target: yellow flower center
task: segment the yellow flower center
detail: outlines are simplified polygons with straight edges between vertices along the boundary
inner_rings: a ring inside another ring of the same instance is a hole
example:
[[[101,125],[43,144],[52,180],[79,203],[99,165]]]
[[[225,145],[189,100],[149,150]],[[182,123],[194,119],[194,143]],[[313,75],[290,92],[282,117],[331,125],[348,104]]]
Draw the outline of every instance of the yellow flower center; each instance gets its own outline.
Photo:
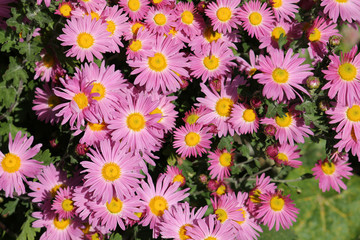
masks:
[[[276,196],[274,196],[270,201],[270,206],[272,210],[277,211],[281,211],[283,208],[285,204],[285,202],[283,198]]]
[[[258,70],[255,68],[251,68],[249,72],[249,75],[251,76]]]
[[[60,188],[64,188],[67,187],[63,184],[58,184],[54,186],[50,191],[50,192],[52,196],[53,199],[56,195],[57,193],[57,192]]]
[[[162,117],[163,115],[163,114],[161,110],[162,109],[157,108],[155,109],[151,112],[149,113],[152,114],[161,114]],[[160,123],[163,119],[164,118],[161,118],[156,122]]]
[[[219,66],[219,58],[213,55],[209,56],[211,57],[208,56],[203,59],[203,63],[206,68],[210,70],[213,70],[218,68]]]
[[[247,122],[251,122],[255,121],[256,117],[256,115],[253,109],[247,109],[243,112],[243,116],[242,116],[245,121]]]
[[[314,28],[308,38],[310,40],[308,41],[314,42],[319,41],[321,38],[321,33],[319,29],[318,28]]]
[[[73,201],[69,199],[65,199],[63,200],[61,205],[63,210],[67,212],[68,212],[72,211],[74,207],[73,205]]]
[[[258,12],[252,12],[249,16],[249,20],[251,24],[256,26],[260,24],[261,24],[262,20],[262,15]]]
[[[73,99],[76,103],[80,110],[81,110],[88,106],[88,99],[86,95],[83,93],[81,92],[77,94],[73,97]]]
[[[272,0],[272,5],[274,8],[278,8],[282,6],[282,0]]]
[[[111,202],[110,203],[106,203],[106,206],[109,212],[113,214],[119,214],[117,213],[121,212],[123,206],[123,202],[120,200],[116,198],[112,198]]]
[[[192,12],[185,10],[187,11],[185,11],[181,14],[181,18],[182,22],[188,25],[192,24],[193,20],[194,20],[194,16]]]
[[[277,159],[284,162],[288,162],[289,160],[287,155],[283,153],[278,153],[276,157],[277,157]]]
[[[61,102],[60,98],[55,95],[51,95],[48,99],[48,103],[47,101],[49,107],[52,108],[53,108],[59,104],[61,103]]]
[[[230,20],[232,16],[232,14],[231,10],[227,7],[222,7],[218,9],[216,13],[217,18],[222,22],[226,22]]]
[[[207,237],[206,239],[203,240],[217,240],[217,238],[215,237],[209,236],[211,237]]]
[[[199,116],[196,114],[191,114],[187,117],[186,122],[189,123],[191,126],[191,124],[195,124],[198,119],[199,119]]]
[[[127,127],[132,130],[138,132],[144,128],[146,123],[144,116],[140,113],[131,113],[127,118]]]
[[[106,124],[104,122],[100,123],[90,123],[89,121],[88,125],[91,130],[95,132],[101,131],[105,129],[106,128]]]
[[[164,0],[153,0],[154,5],[155,4],[158,4],[162,2]]]
[[[154,215],[158,216],[158,217],[163,215],[165,210],[169,209],[168,208],[168,203],[166,199],[164,197],[160,196],[155,196],[150,200],[149,205],[151,211]]]
[[[326,161],[327,162],[323,162],[321,166],[322,171],[327,175],[332,175],[334,173],[336,168],[334,164]]]
[[[12,153],[7,153],[3,158],[1,164],[2,167],[4,171],[9,173],[13,173],[18,171],[21,165],[21,161],[20,157]]]
[[[70,219],[66,219],[58,220],[58,219],[56,216],[53,221],[54,225],[57,229],[62,230],[66,229],[70,223]]]
[[[140,9],[140,1],[138,0],[129,0],[128,2],[128,6],[130,10],[135,12]]]
[[[232,100],[229,98],[224,97],[224,98],[219,99],[216,104],[215,111],[216,109],[217,114],[223,117],[228,117],[230,116],[233,105],[234,104]]]
[[[185,178],[184,177],[183,175],[179,174],[177,174],[173,179],[172,183],[173,181],[173,183],[178,182],[182,183],[180,184],[184,183]]]
[[[272,73],[272,77],[275,82],[280,84],[285,83],[287,82],[289,78],[289,74],[287,70],[286,69],[276,68],[275,69]]]
[[[284,28],[279,26],[280,27],[275,27],[272,32],[272,38],[277,41],[278,41],[282,33],[284,37],[285,35],[286,37],[286,32]]]
[[[142,27],[144,28],[144,25],[142,23],[136,22],[138,23],[133,24],[131,28],[131,30],[133,34],[137,34],[138,30]]]
[[[139,51],[142,47],[142,42],[139,40],[133,40],[129,46],[130,49],[134,52],[135,52]]]
[[[276,122],[278,126],[282,127],[286,127],[290,126],[292,122],[292,119],[291,115],[288,114],[290,113],[286,113],[285,116],[281,117],[277,116],[275,119],[275,123]]]
[[[242,208],[241,208],[237,210],[238,212],[239,210],[242,215],[244,219],[243,221],[235,221],[240,225],[242,225],[246,220],[246,213],[244,209]]]
[[[171,34],[172,36],[176,36],[177,32],[174,27],[171,27],[169,31],[168,35],[165,34],[166,37]],[[177,75],[179,75],[178,72]]]
[[[252,191],[250,195],[250,200],[255,203],[259,203],[261,202],[260,198],[259,198],[262,192],[258,189],[256,189]]]
[[[59,8],[59,12],[60,12],[62,16],[67,17],[69,17],[71,14],[72,9],[70,5],[66,3],[64,4]]]
[[[99,233],[93,233],[91,236],[91,240],[100,240],[100,236]]]
[[[92,93],[99,93],[99,96],[95,96],[93,97],[92,98],[98,101],[104,98],[106,93],[106,89],[104,85],[100,83],[93,83],[92,86],[93,86],[91,92]]]
[[[217,209],[215,212],[216,216],[217,214],[217,219],[222,223],[223,223],[228,219],[228,215],[226,211],[225,210],[220,208],[221,209]]]
[[[349,63],[344,63],[340,65],[338,69],[338,72],[341,78],[346,81],[351,81],[355,80],[357,73],[357,69],[353,64]]]
[[[90,14],[91,18],[94,19],[99,20],[100,19],[100,15],[97,13],[92,11]]]
[[[107,181],[113,181],[117,180],[120,176],[121,174],[121,170],[118,164],[112,162],[110,163],[106,163],[102,168],[102,177]]]
[[[220,196],[224,194],[226,190],[226,186],[224,185],[222,185],[218,187],[216,191],[216,193]]]
[[[224,154],[223,152],[220,156],[219,161],[221,166],[226,167],[230,166],[232,162],[232,155],[230,153],[226,152]]]
[[[199,134],[195,132],[189,132],[185,137],[185,142],[187,146],[192,147],[196,146],[200,142],[201,138]]]
[[[204,36],[206,40],[210,43],[214,41],[216,42],[217,40],[221,38],[221,34],[219,32],[215,31],[210,27],[207,27],[204,32]]]
[[[53,57],[52,55],[47,53],[42,59],[43,63],[45,67],[50,68],[54,65],[54,61],[55,62]]]
[[[166,16],[164,14],[160,13],[157,14],[153,17],[155,18],[153,18],[156,24],[162,26],[166,24],[167,20]]]
[[[161,53],[155,53],[153,57],[149,57],[148,60],[148,64],[151,70],[152,69],[153,71],[160,72],[167,68],[167,61],[165,56]]]
[[[184,225],[180,227],[179,234],[179,236],[180,240],[189,240],[190,238],[190,237],[186,235],[187,229],[186,231],[186,227],[192,227],[192,225],[190,224],[184,224]]]
[[[348,2],[348,0],[334,0],[339,3],[344,3]]]
[[[110,35],[111,37],[114,33],[116,29],[116,25],[114,21],[110,20],[108,20],[107,22],[106,20],[107,26],[106,30],[111,33]]]
[[[352,107],[347,110],[347,115],[348,119],[354,122],[356,122],[360,121],[360,106],[358,105],[353,105]]]
[[[84,32],[82,33],[80,33],[77,37],[77,42],[78,46],[84,49],[87,49],[94,45],[94,38],[91,34]]]

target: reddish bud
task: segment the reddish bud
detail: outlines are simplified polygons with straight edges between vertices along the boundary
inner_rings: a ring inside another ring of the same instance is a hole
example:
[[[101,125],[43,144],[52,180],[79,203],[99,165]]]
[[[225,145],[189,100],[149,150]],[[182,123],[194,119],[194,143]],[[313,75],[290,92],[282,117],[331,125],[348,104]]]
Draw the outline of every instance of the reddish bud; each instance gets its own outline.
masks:
[[[82,144],[81,143],[77,144],[75,151],[79,156],[83,156],[87,153],[89,149],[87,145],[86,144]]]
[[[276,128],[272,125],[266,125],[264,129],[264,133],[268,136],[275,136],[276,132]]]
[[[277,156],[278,152],[278,148],[276,146],[272,145],[271,145],[267,147],[266,150],[266,154],[271,158],[275,158]]]

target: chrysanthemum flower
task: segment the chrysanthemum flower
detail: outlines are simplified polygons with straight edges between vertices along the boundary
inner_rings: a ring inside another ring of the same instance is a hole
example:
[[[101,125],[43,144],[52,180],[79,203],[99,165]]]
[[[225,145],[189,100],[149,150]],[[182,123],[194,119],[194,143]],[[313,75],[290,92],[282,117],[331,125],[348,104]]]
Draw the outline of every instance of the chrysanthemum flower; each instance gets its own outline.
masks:
[[[35,62],[36,65],[35,70],[35,74],[34,79],[38,79],[40,77],[41,81],[49,82],[51,79],[54,83],[59,75],[61,75],[65,74],[66,70],[63,69],[60,64],[55,55],[49,51],[46,51],[45,49],[41,51],[40,56],[43,59],[39,62]]]
[[[89,61],[93,61],[93,56],[99,59],[102,59],[102,54],[109,50],[109,46],[111,46],[111,38],[109,38],[110,34],[107,30],[107,25],[101,21],[97,21],[96,19],[92,19],[90,15],[83,18],[72,18],[68,20],[63,30],[64,34],[61,34],[57,39],[63,42],[60,44],[63,46],[71,46],[71,48],[66,51],[66,57],[75,57],[83,62],[85,58]]]
[[[78,0],[79,5],[84,8],[89,12],[94,11],[95,11],[100,8],[102,8],[107,4],[106,0]]]
[[[196,12],[193,2],[178,2],[180,3],[176,4],[176,8],[173,14],[175,16],[174,25],[176,26],[174,26],[177,31],[183,31],[187,36],[192,37],[201,33],[201,25],[203,21],[202,17]]]
[[[217,32],[224,33],[231,32],[232,28],[236,29],[238,23],[240,26],[240,22],[239,22],[237,17],[239,10],[238,5],[240,4],[240,0],[219,0],[215,2],[210,2],[209,4],[205,10],[205,14],[210,18],[212,26],[213,26],[214,30],[219,31]]]
[[[270,231],[274,226],[277,232],[280,228],[280,224],[283,229],[290,228],[296,220],[297,215],[299,212],[292,200],[290,199],[290,195],[285,196],[284,197],[280,191],[277,191],[273,193],[267,193],[260,195],[261,202],[258,210],[257,211],[257,218],[259,218],[262,223],[268,225]]]
[[[321,70],[325,74],[324,78],[329,81],[324,86],[322,89],[323,90],[329,89],[328,96],[331,98],[335,98],[337,95],[337,101],[345,105],[352,106],[356,102],[360,102],[360,55],[357,53],[358,47],[354,46],[349,53],[341,53],[341,58],[336,55],[329,55],[330,63],[327,70]]]
[[[205,106],[201,105],[200,106],[195,108],[196,107],[192,106],[191,110],[185,113],[185,117],[183,119],[184,123],[187,123],[191,125],[197,123],[195,124],[200,124],[197,120],[203,115],[207,112],[209,111]]]
[[[197,54],[193,56],[188,56],[191,71],[191,75],[197,78],[202,78],[203,82],[207,81],[209,78],[216,77],[223,75],[228,72],[230,72],[230,67],[235,66],[235,62],[231,62],[234,58],[232,51],[224,44],[222,44],[219,42],[214,42],[209,45],[203,47],[202,51]]]
[[[185,177],[182,173],[182,170],[175,166],[169,166],[168,164],[167,169],[165,175],[171,179],[173,184],[175,182],[180,182],[180,187],[183,187],[185,185],[186,181]]]
[[[109,125],[106,122],[102,121],[103,122],[95,123],[87,122],[86,126],[84,130],[78,129],[77,130],[73,135],[78,135],[83,132],[84,132],[82,138],[78,141],[82,144],[86,144],[89,146],[98,146],[100,142],[111,137],[110,132],[110,131],[107,126]]]
[[[340,15],[342,21],[347,21],[351,23],[353,20],[356,21],[360,20],[360,2],[356,0],[321,0],[321,4],[320,5],[324,7],[324,13],[329,15],[329,17],[334,21],[332,22],[337,22],[337,21]]]
[[[149,0],[120,0],[119,3],[120,6],[122,6],[125,12],[126,13],[127,13],[131,20],[136,21],[142,20],[146,15],[149,9]]]
[[[218,220],[223,224],[232,222],[233,221],[241,221],[245,220],[242,214],[239,210],[238,203],[237,201],[233,201],[235,200],[232,195],[230,195],[226,194],[219,197],[211,198],[211,201],[213,208]]]
[[[260,48],[264,48],[266,47],[268,52],[271,53],[276,49],[279,49],[279,40],[281,35],[282,35],[287,38],[287,42],[284,46],[286,50],[291,41],[291,32],[290,32],[293,25],[283,20],[274,23],[271,27],[270,31],[263,35],[259,40],[261,43],[259,47]]]
[[[298,53],[293,55],[293,50],[289,49],[286,54],[281,50],[276,50],[269,56],[260,56],[259,61],[259,69],[261,72],[253,76],[259,83],[264,84],[263,93],[264,96],[270,99],[282,101],[287,100],[295,99],[297,94],[302,100],[302,97],[294,90],[296,89],[301,91],[308,95],[307,90],[301,86],[305,79],[313,74],[311,71],[312,69],[309,64],[303,64],[306,58],[300,58]]]
[[[130,22],[126,23],[127,29],[124,33],[124,39],[128,41],[129,40],[136,38],[136,36],[140,29],[149,31],[149,30],[145,25],[143,22],[137,21],[128,21]]]
[[[152,114],[161,114],[161,118],[157,121],[162,125],[163,132],[166,133],[172,130],[175,126],[175,122],[177,115],[177,111],[175,110],[175,106],[171,101],[175,100],[177,98],[173,96],[169,96],[158,94],[151,94],[152,100],[159,102],[156,108],[156,109],[149,113]]]
[[[94,195],[93,193],[88,191],[88,188],[86,188],[79,184],[75,187],[74,188],[73,196],[72,201],[73,199],[73,205],[75,206],[75,210],[77,215],[81,220],[86,221],[86,220],[90,223],[96,222],[99,220],[94,217],[93,211],[90,207],[90,205],[95,204],[100,204],[100,202],[96,200]]]
[[[236,59],[239,64],[240,71],[245,71],[248,75],[249,77],[253,76],[258,69],[259,57],[255,55],[254,51],[251,48],[249,51],[249,59],[250,63],[247,62],[247,61],[240,57],[236,57]]]
[[[261,2],[257,0],[251,0],[253,1],[246,2],[242,5],[238,15],[240,20],[242,21],[242,26],[248,33],[251,37],[255,36],[258,39],[267,32],[269,32],[272,24],[273,24],[274,18],[272,13],[270,9],[268,8],[266,3],[261,4]]]
[[[147,15],[145,21],[149,30],[154,34],[161,35],[168,33],[174,20],[174,16],[170,14],[170,9],[169,9],[165,7],[161,8],[157,8],[151,7],[147,13]]]
[[[188,237],[186,227],[191,227],[195,219],[201,219],[204,215],[207,209],[207,206],[199,208],[196,212],[196,208],[192,208],[190,212],[190,206],[188,202],[183,203],[179,203],[173,206],[166,211],[164,211],[163,218],[162,222],[161,222],[159,227],[162,238],[171,238],[175,240],[180,240],[189,239],[189,235]]]
[[[129,66],[136,68],[130,74],[140,74],[135,78],[134,84],[138,84],[145,87],[147,91],[158,91],[160,88],[163,93],[174,92],[178,90],[182,81],[180,75],[188,78],[188,71],[184,68],[188,67],[187,59],[185,58],[183,53],[179,52],[180,48],[171,38],[164,38],[162,35],[156,38],[155,45],[152,50],[147,53],[147,57],[140,60],[128,61]]]
[[[208,156],[210,160],[208,161],[210,165],[208,169],[210,172],[211,178],[217,178],[218,181],[223,181],[224,178],[228,178],[231,174],[230,173],[230,169],[233,164],[234,160],[234,152],[233,154],[234,149],[233,149],[229,152],[225,149],[221,150],[216,148],[215,152],[210,152]]]
[[[125,149],[120,147],[120,142],[112,142],[109,140],[100,141],[100,147],[96,147],[95,150],[91,149],[88,155],[92,161],[82,161],[81,165],[86,169],[82,172],[87,174],[84,177],[84,187],[89,187],[88,191],[93,192],[96,199],[102,203],[111,202],[112,198],[123,199],[124,196],[128,196],[133,191],[132,188],[137,186],[139,182],[138,178],[143,177],[139,172],[140,169],[138,165],[139,159],[137,159]]]
[[[300,153],[300,151],[295,144],[295,146],[292,146],[287,144],[283,144],[278,147],[278,152],[274,159],[278,164],[284,165],[292,167],[297,168],[301,165],[302,165],[302,162],[294,159],[298,159],[300,156],[299,151]]]
[[[259,119],[254,109],[247,107],[246,107],[242,104],[234,104],[230,116],[229,121],[232,125],[237,134],[241,135],[242,134],[257,132],[259,125]]]
[[[7,4],[9,4],[16,1],[17,0],[2,0],[0,4],[0,20],[1,22],[2,18],[6,18],[5,19],[12,17],[11,16],[10,12],[11,6]],[[39,0],[37,1],[41,1],[43,0]],[[6,29],[6,24],[5,27]]]
[[[359,163],[360,161],[360,139],[356,137],[354,129],[352,129],[351,132],[352,133],[348,136],[346,136],[341,133],[337,134],[335,137],[335,139],[340,139],[340,140],[335,146],[334,144],[334,148],[338,148],[338,151],[342,151],[344,148],[346,152],[350,152],[350,149],[352,154],[358,156]]]
[[[145,28],[142,28],[138,30],[138,31],[135,38],[130,40],[126,53],[127,55],[127,60],[141,59],[146,57],[146,53],[148,53],[152,48],[156,39],[155,35],[153,35],[150,31],[146,30],[143,29]]]
[[[349,165],[351,164],[346,161],[336,159],[330,162],[326,159],[324,160],[318,160],[315,166],[312,170],[314,173],[315,179],[319,179],[319,187],[323,192],[328,191],[332,188],[340,194],[340,187],[346,191],[347,187],[342,180],[343,177],[349,179],[349,176],[354,175],[351,173],[352,169]]]
[[[291,22],[295,17],[295,13],[299,12],[298,11],[299,6],[295,4],[299,2],[299,0],[270,0],[273,11],[277,20],[284,19],[289,22]]]
[[[169,7],[174,5],[175,4],[175,0],[151,0],[151,3],[157,8],[161,8],[167,6]]]
[[[5,197],[13,197],[14,192],[20,195],[25,193],[25,187],[23,181],[27,182],[26,181],[26,177],[35,178],[38,173],[40,172],[42,167],[40,163],[32,158],[38,153],[42,145],[43,144],[38,144],[33,147],[31,147],[34,137],[32,136],[28,139],[26,135],[21,138],[22,132],[18,131],[13,141],[11,134],[9,132],[9,139],[8,148],[9,152],[5,154],[0,150],[0,159],[1,163],[0,170],[0,189],[5,191]]]
[[[72,190],[69,186],[65,188],[59,188],[55,197],[54,201],[52,205],[52,211],[53,209],[57,215],[58,213],[58,218],[59,220],[72,218],[75,214],[75,209],[73,204],[72,195]]]
[[[57,14],[67,18],[70,18],[71,17],[71,13],[74,8],[73,4],[70,2],[63,1],[63,2],[59,4],[58,8],[55,10],[55,14]]]

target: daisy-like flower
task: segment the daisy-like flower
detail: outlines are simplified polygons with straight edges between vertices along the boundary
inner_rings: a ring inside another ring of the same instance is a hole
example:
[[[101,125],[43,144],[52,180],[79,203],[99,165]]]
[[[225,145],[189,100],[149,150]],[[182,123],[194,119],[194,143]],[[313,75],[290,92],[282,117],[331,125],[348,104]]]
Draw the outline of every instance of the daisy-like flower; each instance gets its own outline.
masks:
[[[59,188],[55,197],[54,201],[52,205],[52,211],[53,209],[57,215],[58,213],[58,218],[59,220],[72,218],[75,214],[75,209],[73,204],[72,195],[72,190],[69,186],[65,188]]]
[[[349,106],[351,106],[356,102],[360,102],[360,55],[357,53],[358,47],[354,46],[349,53],[341,53],[341,57],[334,55],[329,55],[330,63],[327,70],[321,70],[325,74],[324,78],[329,81],[324,86],[322,89],[323,90],[329,89],[328,96],[331,98],[335,98],[337,95],[337,101],[342,104]]]
[[[150,51],[154,45],[154,44],[156,37],[150,31],[146,30],[143,29],[145,28],[142,28],[138,30],[138,31],[135,38],[130,40],[126,53],[127,55],[127,60],[141,59],[146,57],[146,53]]]
[[[337,134],[335,137],[335,139],[340,139],[340,140],[335,146],[334,144],[334,148],[338,148],[338,151],[342,151],[344,148],[347,153],[348,151],[349,153],[350,149],[352,154],[358,156],[359,163],[360,161],[360,139],[356,137],[354,129],[352,129],[351,132],[352,133],[348,136],[346,136],[341,133]]]
[[[258,68],[259,57],[255,55],[254,51],[251,48],[249,51],[249,59],[250,63],[247,62],[247,61],[240,57],[237,57],[236,59],[240,66],[240,71],[245,71],[248,75],[250,77],[254,75]]]
[[[241,135],[242,134],[257,132],[259,125],[259,119],[254,109],[247,107],[242,104],[234,104],[230,116],[229,121],[232,125],[237,134]]]
[[[197,120],[209,110],[205,107],[206,106],[201,105],[200,106],[195,108],[196,107],[192,106],[191,110],[185,113],[185,117],[183,119],[184,123],[187,123],[191,125],[197,123],[195,124],[200,124]]]
[[[217,218],[222,224],[229,223],[233,221],[241,221],[245,220],[242,214],[239,210],[238,203],[239,202],[235,201],[232,195],[231,195],[226,194],[219,197],[215,197],[214,199],[211,198],[212,205]]]
[[[239,10],[238,5],[240,4],[240,0],[219,0],[215,2],[210,2],[209,4],[205,10],[205,14],[210,18],[212,26],[213,26],[214,30],[219,31],[217,32],[224,33],[231,32],[232,28],[235,29],[240,22],[239,22],[237,17]]]
[[[260,56],[259,61],[259,69],[262,73],[258,73],[253,76],[259,83],[265,85],[262,92],[265,97],[280,101],[295,99],[297,94],[302,99],[299,93],[295,89],[299,90],[308,95],[309,94],[305,88],[301,86],[305,79],[313,74],[312,72],[312,67],[308,64],[303,64],[306,58],[300,58],[298,53],[293,55],[293,50],[289,49],[286,54],[281,50],[276,50],[269,56]]]
[[[149,114],[161,114],[161,118],[157,121],[162,125],[163,132],[166,133],[172,130],[175,126],[175,122],[177,115],[177,111],[175,110],[175,106],[171,101],[175,100],[176,98],[177,97],[157,94],[151,94],[152,100],[159,102],[155,110],[154,110]]]
[[[271,28],[271,29],[268,33],[263,35],[259,40],[262,44],[258,47],[261,48],[267,48],[267,51],[272,53],[275,49],[279,49],[279,42],[278,44],[281,35],[282,35],[287,38],[287,42],[285,46],[284,46],[286,50],[291,41],[291,28],[294,26],[289,23],[283,20],[279,21],[274,23],[274,24]]]
[[[143,28],[142,30],[146,30],[149,31],[149,30],[145,25],[143,22],[137,21],[128,21],[130,22],[126,23],[127,29],[124,33],[124,39],[128,41],[128,40],[136,38],[136,36],[140,29]]]
[[[92,19],[90,15],[83,18],[72,18],[68,20],[63,30],[64,34],[61,34],[57,39],[63,42],[60,44],[63,46],[71,46],[71,48],[66,51],[66,57],[75,57],[79,60],[84,61],[85,57],[89,61],[93,61],[93,56],[99,59],[102,59],[102,53],[106,52],[112,44],[111,39],[109,36],[111,34],[106,30],[108,25],[100,21],[95,20],[97,19]]]
[[[145,21],[149,30],[154,34],[160,35],[167,34],[171,28],[172,23],[174,20],[174,16],[170,14],[170,9],[169,9],[165,7],[161,8],[157,8],[151,7],[148,11]]]
[[[138,165],[139,159],[137,159],[125,149],[120,147],[120,142],[112,142],[109,140],[105,140],[100,143],[100,147],[96,147],[95,150],[91,149],[88,155],[92,161],[82,161],[81,165],[86,169],[82,172],[87,174],[84,177],[84,187],[89,187],[88,191],[93,192],[95,198],[103,203],[107,202],[111,202],[112,198],[123,199],[124,196],[128,196],[133,190],[132,188],[137,186],[139,182],[138,178],[143,177],[139,172],[140,169]]]
[[[0,4],[0,21],[4,20],[1,18],[5,18],[6,19],[11,17],[10,11],[11,7],[10,5],[7,5],[13,2],[15,2],[15,0],[2,0]],[[7,25],[6,24],[5,22],[5,24],[4,28],[5,27],[4,31],[5,30]],[[37,1],[41,1],[43,0],[39,0]]]
[[[171,7],[172,6],[175,4],[175,0],[151,0],[151,3],[157,8],[161,8],[165,6]]]
[[[242,21],[242,26],[248,33],[251,37],[255,37],[258,39],[263,35],[270,31],[272,25],[274,21],[273,15],[270,9],[268,8],[266,3],[261,4],[261,2],[257,0],[250,0],[252,1],[246,2],[242,5],[238,15],[240,20]]]
[[[87,12],[96,11],[97,9],[104,8],[105,5],[106,7],[106,0],[78,0],[79,5],[84,8],[85,8]]]
[[[216,148],[215,152],[210,152],[208,156],[210,160],[208,161],[210,165],[208,169],[210,172],[211,178],[215,178],[216,177],[218,181],[223,181],[224,178],[228,178],[231,174],[230,175],[231,166],[233,166],[234,158],[234,149],[233,149],[229,152],[225,149],[221,150]]]
[[[299,212],[292,200],[290,199],[290,195],[285,196],[279,191],[272,193],[267,193],[260,195],[261,202],[258,210],[257,211],[257,218],[264,224],[268,225],[270,231],[274,226],[277,232],[280,228],[280,224],[283,229],[290,228],[296,220],[297,215]]]
[[[318,160],[315,166],[312,170],[314,173],[315,179],[319,179],[319,187],[323,192],[328,191],[332,188],[340,194],[340,187],[346,191],[347,187],[342,180],[343,177],[349,179],[349,176],[354,175],[350,172],[353,170],[349,165],[351,164],[346,161],[339,159],[335,159],[329,163],[328,159],[324,160]]]
[[[329,15],[329,17],[334,21],[332,22],[337,22],[338,18],[341,17],[342,21],[347,21],[351,23],[353,20],[356,21],[360,20],[360,2],[356,0],[321,0],[321,6],[324,7],[324,13]]]
[[[276,129],[275,139],[279,140],[280,144],[284,144],[288,142],[293,146],[295,142],[298,143],[304,143],[304,137],[308,137],[309,135],[313,135],[313,132],[311,131],[309,126],[305,125],[304,120],[296,115],[291,111],[284,114],[286,115],[280,117],[279,115],[274,118],[265,118],[259,121],[263,124],[273,125]]]
[[[291,22],[295,17],[295,13],[299,12],[298,11],[299,6],[295,4],[297,4],[300,0],[270,0],[273,11],[277,20],[284,19],[289,22]]]
[[[87,122],[86,126],[84,130],[79,129],[72,135],[78,135],[83,132],[84,132],[82,138],[78,141],[82,144],[86,144],[89,146],[98,146],[100,142],[111,137],[110,132],[110,131],[107,126],[109,125],[104,121],[99,123],[95,123]]]
[[[34,137],[32,136],[28,139],[26,135],[21,138],[22,132],[18,131],[13,141],[13,139],[10,132],[9,135],[9,139],[8,148],[9,152],[5,154],[0,150],[0,159],[1,163],[0,170],[0,190],[5,190],[5,197],[13,197],[14,192],[20,195],[25,193],[25,187],[23,181],[27,182],[25,177],[35,178],[38,173],[40,172],[42,167],[40,163],[34,159],[32,159],[40,150],[42,144],[38,144],[33,147],[31,147]]]
[[[190,61],[189,63],[191,71],[191,75],[197,78],[202,78],[203,82],[206,82],[209,78],[216,77],[223,75],[227,72],[230,72],[230,67],[237,65],[233,62],[231,62],[234,58],[232,51],[224,44],[218,42],[214,42],[209,45],[203,47],[202,51],[197,54],[193,56],[188,57]]]
[[[191,208],[188,202],[183,203],[179,203],[173,206],[163,213],[163,221],[161,222],[159,227],[162,238],[171,238],[175,240],[180,240],[189,239],[189,235],[188,237],[186,227],[191,227],[195,219],[201,219],[204,215],[207,209],[207,206],[199,208],[196,212],[196,208]]]
[[[172,181],[172,183],[176,182],[180,182],[180,187],[183,187],[185,185],[186,181],[186,180],[183,174],[182,175],[182,170],[175,166],[167,166],[167,169],[165,175],[169,177]]]
[[[122,6],[125,12],[129,16],[131,20],[135,21],[139,21],[143,19],[146,15],[149,9],[149,6],[148,6],[150,2],[147,0],[120,0],[119,3],[120,6]]]
[[[74,7],[72,3],[70,2],[63,1],[63,2],[59,4],[58,8],[55,10],[55,14],[57,14],[67,18],[70,18],[72,14],[71,13],[73,9],[74,11]]]
[[[177,31],[183,31],[187,36],[192,37],[201,33],[201,25],[203,21],[202,17],[196,12],[193,2],[179,2],[176,6],[176,10],[172,13],[176,16],[174,24]]]
[[[50,80],[55,81],[57,77],[61,74],[62,75],[66,72],[61,66],[55,55],[51,53],[52,52],[44,50],[41,51],[40,55],[42,59],[40,62],[36,62],[35,73],[34,79],[38,79],[40,77],[41,81],[44,81],[49,82]]]
[[[180,185],[180,182],[171,183],[171,179],[163,175],[158,178],[156,184],[156,189],[150,176],[148,174],[147,178],[147,182],[141,179],[141,187],[137,188],[136,192],[140,197],[142,204],[146,207],[144,218],[139,222],[144,226],[150,226],[150,229],[154,229],[157,224],[159,223],[161,218],[164,214],[164,212],[184,199],[189,195],[188,188],[183,190],[177,191]]]
[[[294,159],[298,159],[300,156],[299,151],[300,153],[300,149],[297,149],[297,145],[293,146],[287,144],[283,144],[278,147],[278,152],[274,159],[276,162],[277,163],[281,165],[291,166],[292,167],[297,168],[302,165],[302,162]]]
[[[180,87],[180,83],[182,83],[180,76],[188,77],[188,71],[184,68],[188,67],[187,59],[184,56],[184,54],[179,52],[181,47],[174,42],[171,38],[166,38],[162,36],[158,36],[156,39],[155,45],[152,50],[147,53],[147,57],[140,60],[128,61],[129,66],[136,68],[130,74],[140,74],[135,78],[134,84],[138,84],[145,87],[147,91],[158,91],[160,88],[163,93],[169,93],[177,91]]]

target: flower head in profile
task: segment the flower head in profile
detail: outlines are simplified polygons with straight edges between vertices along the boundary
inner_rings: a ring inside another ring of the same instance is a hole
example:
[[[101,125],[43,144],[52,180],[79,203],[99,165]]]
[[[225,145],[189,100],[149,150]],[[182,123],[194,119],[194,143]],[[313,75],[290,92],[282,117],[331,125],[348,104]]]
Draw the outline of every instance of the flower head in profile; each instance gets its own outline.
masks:
[[[66,71],[61,67],[60,63],[53,52],[49,50],[42,50],[40,54],[40,55],[42,59],[38,62],[36,62],[35,73],[34,79],[38,79],[40,77],[41,81],[49,82],[50,80],[54,82],[56,82],[58,77],[64,75]]]
[[[301,0],[270,0],[271,5],[274,13],[277,20],[284,19],[289,22],[291,22],[295,17],[295,15],[298,11],[299,6],[296,4]]]
[[[169,166],[168,164],[167,169],[165,175],[167,175],[172,181],[172,183],[179,182],[180,182],[180,187],[183,187],[185,185],[186,181],[185,177],[182,172],[182,170],[175,166]]]
[[[359,21],[360,19],[360,2],[356,0],[321,0],[321,6],[324,7],[324,13],[329,15],[328,16],[334,21],[332,22],[337,22],[337,21],[340,17],[342,21],[348,21],[350,24],[353,20],[355,21]]]

